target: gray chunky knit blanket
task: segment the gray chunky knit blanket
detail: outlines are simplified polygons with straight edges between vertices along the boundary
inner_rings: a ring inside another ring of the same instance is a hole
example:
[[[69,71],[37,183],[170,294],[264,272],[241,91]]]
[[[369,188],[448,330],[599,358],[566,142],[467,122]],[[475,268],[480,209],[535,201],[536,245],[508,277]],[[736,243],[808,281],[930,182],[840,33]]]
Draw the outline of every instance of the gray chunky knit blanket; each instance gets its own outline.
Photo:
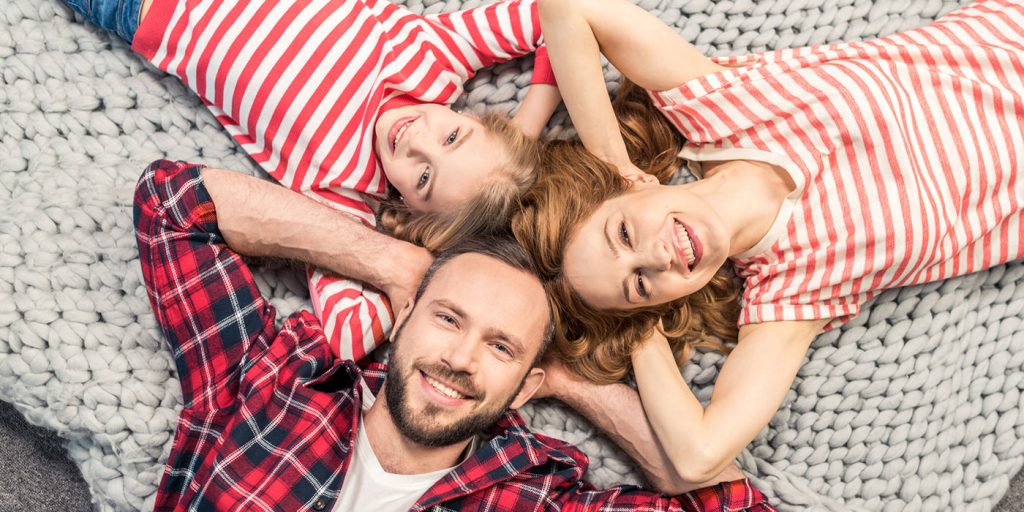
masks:
[[[181,398],[171,358],[159,335],[142,284],[132,231],[131,202],[134,181],[148,162],[160,158],[183,159],[260,174],[205,109],[178,81],[152,69],[122,44],[77,20],[58,0],[0,0],[0,399],[13,403],[31,422],[57,431],[80,468],[100,510],[151,509],[172,439]],[[1018,262],[959,279],[887,292],[847,326],[819,337],[779,413],[738,459],[745,471],[783,510],[988,510],[999,499],[1024,461],[1024,326],[1024,263]],[[925,24],[957,6],[956,0],[641,0],[642,5],[710,54],[740,53],[880,36]],[[632,463],[578,416],[556,403],[542,402],[524,407],[524,414],[535,429],[578,444],[592,459],[589,478],[600,485],[639,481]],[[511,109],[524,94],[531,60],[522,59],[483,73],[470,86],[465,101],[469,108]],[[303,276],[292,267],[270,267],[258,272],[262,288],[284,315],[308,305]],[[701,399],[708,399],[722,357],[703,353],[683,370]],[[405,4],[419,13],[475,6],[476,0],[442,2],[410,0]],[[551,124],[555,134],[568,122],[563,112]]]

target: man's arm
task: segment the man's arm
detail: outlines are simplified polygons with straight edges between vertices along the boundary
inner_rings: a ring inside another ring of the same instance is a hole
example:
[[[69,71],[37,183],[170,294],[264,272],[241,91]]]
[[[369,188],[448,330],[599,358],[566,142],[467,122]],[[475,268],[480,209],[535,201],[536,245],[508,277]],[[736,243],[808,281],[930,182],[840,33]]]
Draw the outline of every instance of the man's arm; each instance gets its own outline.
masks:
[[[743,475],[735,464],[729,466],[713,479],[699,483],[686,481],[679,476],[670,460],[658,441],[650,424],[647,420],[638,392],[628,385],[619,383],[607,385],[593,383],[574,375],[559,362],[553,361],[545,365],[546,378],[544,386],[537,395],[553,397],[565,403],[581,414],[613,440],[640,468],[651,485],[660,492],[670,495],[676,495],[722,482],[744,479]]]
[[[386,293],[394,306],[401,307],[412,295],[433,258],[426,249],[382,234],[344,213],[316,202],[298,193],[267,181],[228,170],[207,168],[202,171],[203,180],[217,208],[219,229],[230,247],[241,254],[256,256],[269,256],[302,261],[369,284]]]
[[[154,314],[173,355],[178,372],[185,410],[212,411],[231,406],[236,399],[241,381],[240,374],[244,361],[257,359],[268,349],[275,335],[273,306],[262,297],[251,273],[239,256],[228,247],[218,228],[218,212],[201,179],[201,165],[161,160],[148,165],[136,187],[134,201],[134,219],[141,270]]]

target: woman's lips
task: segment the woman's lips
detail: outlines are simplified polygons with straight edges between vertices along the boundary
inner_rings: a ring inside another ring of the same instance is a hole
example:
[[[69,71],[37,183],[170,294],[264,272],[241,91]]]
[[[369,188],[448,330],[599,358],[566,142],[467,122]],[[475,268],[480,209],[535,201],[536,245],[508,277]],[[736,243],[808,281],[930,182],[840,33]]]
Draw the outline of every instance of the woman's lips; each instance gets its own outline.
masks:
[[[686,224],[677,220],[673,219],[673,238],[676,251],[680,261],[689,272],[699,265],[702,255],[702,247],[692,228]],[[688,262],[692,257],[693,261],[692,264]]]

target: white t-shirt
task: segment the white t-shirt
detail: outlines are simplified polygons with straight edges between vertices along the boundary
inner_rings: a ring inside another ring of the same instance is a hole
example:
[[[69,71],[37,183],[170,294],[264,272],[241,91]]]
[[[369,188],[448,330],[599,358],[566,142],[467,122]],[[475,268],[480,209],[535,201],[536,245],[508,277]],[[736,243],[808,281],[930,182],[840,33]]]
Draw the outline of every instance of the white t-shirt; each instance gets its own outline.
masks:
[[[454,468],[447,468],[424,474],[405,475],[388,473],[382,467],[368,440],[361,417],[356,435],[357,439],[351,461],[343,483],[340,496],[333,509],[334,512],[346,512],[358,510],[370,510],[375,512],[398,511],[407,512],[425,492]],[[376,399],[364,381],[363,384],[363,398],[361,415],[368,411]],[[476,445],[475,441],[467,452],[471,454]]]

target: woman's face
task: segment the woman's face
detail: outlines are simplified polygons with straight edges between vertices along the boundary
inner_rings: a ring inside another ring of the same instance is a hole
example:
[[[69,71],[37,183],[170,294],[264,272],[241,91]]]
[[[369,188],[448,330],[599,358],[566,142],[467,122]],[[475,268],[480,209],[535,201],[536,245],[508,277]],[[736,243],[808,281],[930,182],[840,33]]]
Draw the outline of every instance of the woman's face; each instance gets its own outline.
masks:
[[[387,179],[400,193],[405,203],[411,210],[421,212],[448,212],[456,209],[471,198],[495,171],[498,163],[504,160],[504,149],[477,118],[458,113],[443,105],[423,104],[395,108],[380,114],[374,128],[374,148],[382,164]]]
[[[728,257],[730,240],[722,223],[712,206],[683,186],[672,186],[636,181],[626,193],[606,201],[584,222],[565,248],[564,270],[569,283],[589,305],[599,309],[632,309],[666,303],[698,291],[707,284]]]

